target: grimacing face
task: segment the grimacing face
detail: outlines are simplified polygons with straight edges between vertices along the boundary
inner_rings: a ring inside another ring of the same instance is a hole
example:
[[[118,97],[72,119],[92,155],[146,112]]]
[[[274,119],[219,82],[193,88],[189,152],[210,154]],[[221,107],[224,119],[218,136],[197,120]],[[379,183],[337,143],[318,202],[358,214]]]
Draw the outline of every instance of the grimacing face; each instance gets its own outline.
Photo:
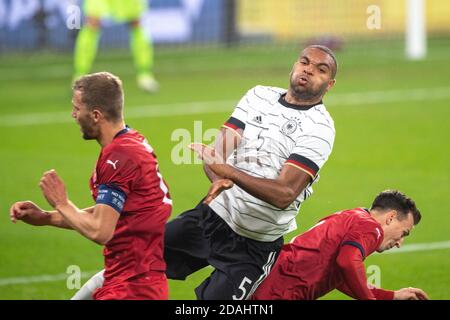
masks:
[[[299,58],[293,66],[290,76],[290,87],[294,96],[300,99],[307,100],[313,100],[321,97],[334,85],[335,81],[332,76],[334,65],[334,61],[328,54],[321,50],[316,48],[306,48],[301,54]]]
[[[88,140],[97,139],[99,131],[93,116],[93,112],[88,110],[87,106],[82,102],[82,92],[78,90],[74,90],[73,94],[72,103],[72,116],[80,126],[80,129],[83,135],[83,139]]]
[[[377,250],[377,252],[382,252],[393,248],[394,247],[400,248],[403,243],[405,237],[409,235],[414,226],[414,221],[413,217],[411,213],[408,214],[407,217],[400,220],[397,217],[397,211],[389,211],[394,214],[387,213],[385,223],[382,227],[384,232],[384,238],[381,244]]]

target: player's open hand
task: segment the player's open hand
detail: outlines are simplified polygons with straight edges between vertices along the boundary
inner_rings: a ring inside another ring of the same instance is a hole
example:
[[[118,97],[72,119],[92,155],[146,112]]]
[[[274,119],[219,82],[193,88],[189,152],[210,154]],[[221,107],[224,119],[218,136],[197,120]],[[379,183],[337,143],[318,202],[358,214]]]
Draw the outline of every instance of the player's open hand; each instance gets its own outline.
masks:
[[[50,205],[55,208],[61,205],[66,205],[68,202],[68,198],[66,190],[64,183],[57,174],[55,170],[52,170],[45,172],[40,181],[40,187],[42,191],[44,196]]]
[[[34,203],[30,201],[21,201],[14,203],[11,207],[9,212],[11,221],[15,224],[17,220],[20,220],[31,225],[40,226],[45,225],[48,217],[46,213]]]
[[[427,295],[423,290],[416,288],[408,287],[410,288],[403,288],[398,290],[394,292],[394,300],[428,300],[428,296]]]
[[[216,153],[215,149],[207,145],[200,143],[191,143],[188,147],[192,150],[198,154],[199,158],[203,160],[204,162],[209,168],[213,173],[220,177],[229,178],[231,173],[231,166],[227,165],[222,157]]]
[[[201,143],[193,143],[188,146],[192,151],[196,152],[199,158],[209,165],[218,164],[224,164],[224,161],[222,157],[217,154],[216,153],[215,149],[205,144]]]
[[[229,179],[219,179],[215,181],[214,181],[211,186],[205,199],[203,202],[206,204],[208,204],[214,199],[223,191],[232,187],[233,187],[234,183]]]

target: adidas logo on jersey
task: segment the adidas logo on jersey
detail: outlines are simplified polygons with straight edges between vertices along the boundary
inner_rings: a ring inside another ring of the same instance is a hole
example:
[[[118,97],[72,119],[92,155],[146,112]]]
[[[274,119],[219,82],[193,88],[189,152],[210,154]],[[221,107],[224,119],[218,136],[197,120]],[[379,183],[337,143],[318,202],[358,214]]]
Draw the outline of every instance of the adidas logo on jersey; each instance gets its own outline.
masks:
[[[262,124],[262,118],[259,114],[257,117],[256,115],[253,119],[253,121],[259,124]]]

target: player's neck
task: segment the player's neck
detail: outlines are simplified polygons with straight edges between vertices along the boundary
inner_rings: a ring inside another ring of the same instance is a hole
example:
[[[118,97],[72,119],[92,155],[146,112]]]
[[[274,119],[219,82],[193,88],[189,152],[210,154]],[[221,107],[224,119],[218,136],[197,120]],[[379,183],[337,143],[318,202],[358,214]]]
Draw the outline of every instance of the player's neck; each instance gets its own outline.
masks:
[[[105,123],[101,131],[101,133],[98,139],[97,140],[99,144],[100,144],[102,148],[106,147],[107,145],[111,143],[117,134],[117,133],[126,128],[125,122],[121,121],[122,122],[114,123]]]
[[[322,96],[317,98],[309,99],[304,99],[296,96],[290,91],[292,90],[288,90],[284,98],[287,103],[294,105],[304,106],[307,105],[315,105],[321,102],[322,100]]]

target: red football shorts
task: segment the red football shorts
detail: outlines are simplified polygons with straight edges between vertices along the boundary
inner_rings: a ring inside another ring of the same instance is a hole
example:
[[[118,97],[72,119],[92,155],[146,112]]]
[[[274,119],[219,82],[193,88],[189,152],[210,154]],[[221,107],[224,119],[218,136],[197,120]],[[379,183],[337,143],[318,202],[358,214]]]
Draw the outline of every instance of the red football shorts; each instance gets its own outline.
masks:
[[[93,295],[94,300],[168,300],[168,282],[165,273],[158,274],[152,273],[152,275],[147,276],[136,279],[130,279],[126,281],[110,284],[96,290]]]

